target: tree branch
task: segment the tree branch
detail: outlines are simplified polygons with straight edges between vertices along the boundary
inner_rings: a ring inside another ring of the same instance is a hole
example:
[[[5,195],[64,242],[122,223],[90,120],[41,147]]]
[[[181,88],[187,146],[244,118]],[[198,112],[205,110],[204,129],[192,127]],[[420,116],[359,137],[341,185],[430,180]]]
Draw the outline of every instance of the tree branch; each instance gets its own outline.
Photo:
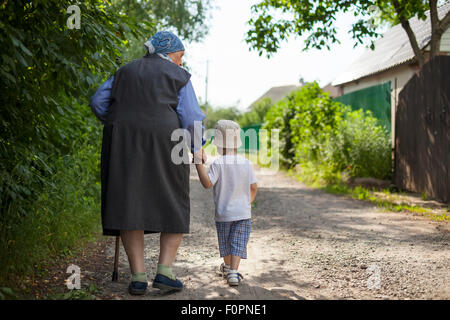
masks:
[[[400,20],[402,26],[406,32],[410,41],[413,51],[418,61],[420,68],[422,68],[425,63],[425,59],[423,54],[418,44],[417,39],[410,25],[409,20],[405,18],[403,14],[399,3],[398,0],[394,0],[393,3],[396,12]]]
[[[434,25],[438,26],[440,21],[439,20],[437,5],[437,0],[429,0],[430,12],[430,18],[432,23],[432,27]]]
[[[408,20],[404,20],[402,21],[401,22],[402,26],[406,32],[410,41],[413,51],[419,63],[419,66],[422,68],[425,63],[425,59],[423,54],[417,42],[417,40]]]
[[[439,33],[439,27],[440,23],[438,15],[437,2],[437,0],[429,0],[430,11],[431,29],[430,55],[430,59],[438,55],[440,50],[441,35]]]
[[[450,10],[446,15],[440,22],[439,30],[440,29],[443,34],[450,25]]]

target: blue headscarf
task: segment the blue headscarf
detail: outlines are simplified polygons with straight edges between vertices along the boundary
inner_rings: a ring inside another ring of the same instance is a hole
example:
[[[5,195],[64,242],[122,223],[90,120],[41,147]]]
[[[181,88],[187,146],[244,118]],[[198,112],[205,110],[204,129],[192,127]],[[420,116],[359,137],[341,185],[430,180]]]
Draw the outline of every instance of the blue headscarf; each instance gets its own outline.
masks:
[[[152,54],[157,54],[167,56],[167,54],[179,51],[184,51],[185,49],[183,44],[177,36],[171,32],[167,31],[158,32],[145,43],[149,53]]]

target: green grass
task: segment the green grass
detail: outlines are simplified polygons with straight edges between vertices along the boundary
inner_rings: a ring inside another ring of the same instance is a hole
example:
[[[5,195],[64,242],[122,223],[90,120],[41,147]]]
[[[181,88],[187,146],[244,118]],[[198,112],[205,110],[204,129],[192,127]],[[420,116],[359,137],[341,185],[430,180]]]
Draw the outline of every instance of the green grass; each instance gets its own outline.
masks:
[[[396,195],[391,193],[388,189],[382,191],[383,196],[375,190],[370,190],[360,186],[350,187],[342,183],[340,174],[333,177],[329,172],[323,172],[320,167],[315,170],[303,170],[301,175],[292,170],[287,171],[288,175],[292,176],[311,187],[318,188],[329,193],[349,196],[354,199],[370,202],[374,204],[378,207],[391,212],[408,212],[424,216],[436,221],[450,221],[450,215],[445,213],[436,214],[430,209],[418,206],[414,206],[404,203],[397,204],[398,200]]]
[[[49,295],[46,299],[51,300],[95,300],[96,298],[95,294],[99,292],[99,290],[95,285],[91,283],[86,289],[78,289],[70,290],[67,292]]]
[[[421,196],[422,200],[426,201],[427,199],[428,201],[428,196],[426,192],[423,192]]]

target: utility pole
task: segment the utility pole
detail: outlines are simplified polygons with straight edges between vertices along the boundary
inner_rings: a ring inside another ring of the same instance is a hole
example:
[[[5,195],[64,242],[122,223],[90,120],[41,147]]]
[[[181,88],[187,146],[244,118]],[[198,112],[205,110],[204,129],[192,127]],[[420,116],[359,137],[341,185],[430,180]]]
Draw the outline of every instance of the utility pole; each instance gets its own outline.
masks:
[[[206,63],[206,69],[205,86],[205,104],[207,107],[208,103],[208,86],[209,70],[209,60],[207,60]]]

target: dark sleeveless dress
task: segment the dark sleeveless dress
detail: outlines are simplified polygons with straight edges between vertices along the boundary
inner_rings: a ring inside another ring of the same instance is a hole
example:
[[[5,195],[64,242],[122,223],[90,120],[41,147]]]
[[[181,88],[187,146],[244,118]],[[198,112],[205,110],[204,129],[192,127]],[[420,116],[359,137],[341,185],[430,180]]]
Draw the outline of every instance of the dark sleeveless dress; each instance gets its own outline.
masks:
[[[171,159],[172,148],[180,142],[171,140],[172,131],[181,127],[176,111],[178,103],[178,91],[190,80],[190,74],[178,66],[156,55],[148,55],[124,66],[116,72],[111,96],[112,102],[103,130],[101,161],[102,202],[101,207],[103,235],[119,236],[121,230],[142,230],[146,233],[166,232],[171,233],[189,233],[190,213],[189,182],[189,172],[190,168],[188,159],[181,164],[174,164]],[[187,147],[183,156],[188,157]]]

